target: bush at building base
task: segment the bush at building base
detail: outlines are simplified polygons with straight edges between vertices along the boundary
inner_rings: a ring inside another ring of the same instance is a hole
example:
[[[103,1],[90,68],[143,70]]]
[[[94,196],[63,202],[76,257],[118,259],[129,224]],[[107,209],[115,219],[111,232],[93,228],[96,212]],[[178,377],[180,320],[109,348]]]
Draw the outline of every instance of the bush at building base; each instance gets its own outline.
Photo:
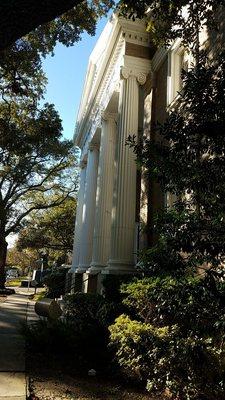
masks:
[[[115,319],[119,315],[127,309],[122,304],[106,301],[104,297],[100,295],[79,293],[75,293],[64,298],[65,302],[64,313],[63,319],[56,321],[40,321],[31,325],[24,326],[23,330],[28,345],[31,352],[40,354],[44,357],[59,363],[59,366],[71,373],[77,373],[86,375],[90,369],[96,370],[98,376],[104,375],[110,375],[115,372],[115,365],[113,362],[113,356],[112,349],[108,347],[109,341],[109,332],[108,327]]]
[[[181,278],[169,276],[154,278],[146,278],[124,286],[122,290],[127,296],[125,302],[131,309],[136,311],[136,319],[132,319],[127,315],[121,315],[110,328],[111,342],[116,352],[116,357],[124,372],[143,381],[151,393],[168,394],[171,399],[182,400],[221,400],[225,398],[224,390],[225,368],[225,286],[221,281],[215,281],[215,294],[211,289],[211,284],[207,275],[203,278],[190,276]]]

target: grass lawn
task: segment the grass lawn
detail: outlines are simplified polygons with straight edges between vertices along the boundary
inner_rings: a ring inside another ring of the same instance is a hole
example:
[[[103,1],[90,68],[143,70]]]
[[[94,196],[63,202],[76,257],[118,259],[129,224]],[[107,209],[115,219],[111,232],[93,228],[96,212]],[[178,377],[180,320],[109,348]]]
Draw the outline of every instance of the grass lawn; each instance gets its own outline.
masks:
[[[33,301],[37,301],[40,300],[45,297],[47,291],[44,287],[43,290],[38,292],[39,293],[29,295],[29,299]]]
[[[15,287],[20,286],[22,280],[27,279],[23,277],[19,277],[17,278],[8,279],[6,282],[6,287]]]

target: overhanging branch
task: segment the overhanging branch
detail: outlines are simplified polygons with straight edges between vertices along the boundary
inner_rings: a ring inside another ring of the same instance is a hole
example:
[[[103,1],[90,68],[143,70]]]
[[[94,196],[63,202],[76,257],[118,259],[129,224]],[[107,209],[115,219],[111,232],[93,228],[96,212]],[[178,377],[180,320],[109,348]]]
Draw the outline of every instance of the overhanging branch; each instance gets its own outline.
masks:
[[[7,236],[11,233],[15,232],[17,227],[18,227],[23,219],[33,211],[36,210],[42,210],[52,208],[60,205],[75,191],[71,190],[67,192],[66,193],[63,197],[60,197],[60,199],[56,200],[49,204],[37,204],[32,206],[21,214],[12,225],[7,228],[6,231],[5,236]]]
[[[51,21],[60,16],[72,8],[77,6],[83,2],[83,0],[2,0],[0,6],[0,50],[6,49],[18,39],[24,36],[38,27]]]

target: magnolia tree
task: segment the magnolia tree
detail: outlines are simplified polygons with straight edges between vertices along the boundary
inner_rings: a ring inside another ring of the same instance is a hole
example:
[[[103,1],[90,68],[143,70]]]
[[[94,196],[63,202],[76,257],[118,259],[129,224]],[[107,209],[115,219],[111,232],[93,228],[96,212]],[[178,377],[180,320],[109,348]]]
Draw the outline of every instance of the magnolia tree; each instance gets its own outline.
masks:
[[[151,180],[157,180],[166,192],[173,194],[174,204],[155,216],[154,230],[157,234],[157,241],[140,255],[140,266],[145,277],[123,287],[124,301],[130,310],[130,314],[120,316],[111,328],[111,341],[116,346],[118,362],[128,374],[132,374],[146,382],[147,388],[152,394],[165,395],[175,400],[209,400],[224,399],[225,377],[224,356],[225,352],[224,339],[225,297],[224,274],[225,240],[225,210],[224,206],[225,188],[224,182],[225,176],[225,56],[220,47],[220,55],[213,47],[214,56],[209,58],[200,46],[200,34],[206,23],[211,30],[216,21],[216,13],[210,22],[210,17],[215,10],[215,2],[204,1],[162,2],[140,2],[144,5],[151,3],[153,7],[153,24],[156,30],[164,21],[168,40],[180,36],[184,47],[193,52],[194,61],[190,69],[182,72],[183,86],[178,95],[174,107],[169,110],[167,119],[160,125],[151,126],[150,139],[144,139],[141,148],[137,146],[135,138],[130,138],[129,144],[133,147],[138,159],[138,165],[144,168]],[[181,5],[186,5],[189,16],[188,22],[181,14]],[[157,10],[168,9],[168,14],[160,14],[157,20]],[[174,14],[172,21],[166,19]],[[172,22],[177,24],[173,29]]]
[[[150,176],[162,183],[165,190],[173,194],[175,200],[172,208],[166,209],[157,216],[154,226],[158,239],[155,245],[145,250],[140,256],[140,266],[145,277],[123,287],[124,301],[130,310],[130,314],[120,316],[111,328],[111,340],[117,350],[117,356],[119,363],[128,374],[132,373],[147,384],[147,389],[154,394],[166,395],[175,400],[209,400],[224,399],[225,375],[224,357],[225,353],[224,338],[225,299],[224,270],[225,246],[225,209],[224,205],[225,189],[225,142],[224,138],[225,126],[225,58],[223,54],[215,60],[209,61],[204,54],[199,53],[199,62],[189,72],[183,72],[184,85],[175,109],[171,111],[165,123],[158,127],[161,139],[157,143],[147,139],[143,141],[142,154],[132,138],[131,143],[138,157],[138,164],[145,168]]]

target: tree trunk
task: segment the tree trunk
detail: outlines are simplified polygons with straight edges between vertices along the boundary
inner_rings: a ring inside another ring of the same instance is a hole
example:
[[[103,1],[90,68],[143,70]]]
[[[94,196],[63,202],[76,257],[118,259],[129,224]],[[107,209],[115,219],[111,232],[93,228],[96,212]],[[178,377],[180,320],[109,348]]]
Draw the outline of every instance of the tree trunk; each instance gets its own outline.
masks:
[[[0,236],[0,289],[4,289],[5,287],[6,276],[5,275],[5,269],[7,252],[7,248],[8,244],[4,236]]]

